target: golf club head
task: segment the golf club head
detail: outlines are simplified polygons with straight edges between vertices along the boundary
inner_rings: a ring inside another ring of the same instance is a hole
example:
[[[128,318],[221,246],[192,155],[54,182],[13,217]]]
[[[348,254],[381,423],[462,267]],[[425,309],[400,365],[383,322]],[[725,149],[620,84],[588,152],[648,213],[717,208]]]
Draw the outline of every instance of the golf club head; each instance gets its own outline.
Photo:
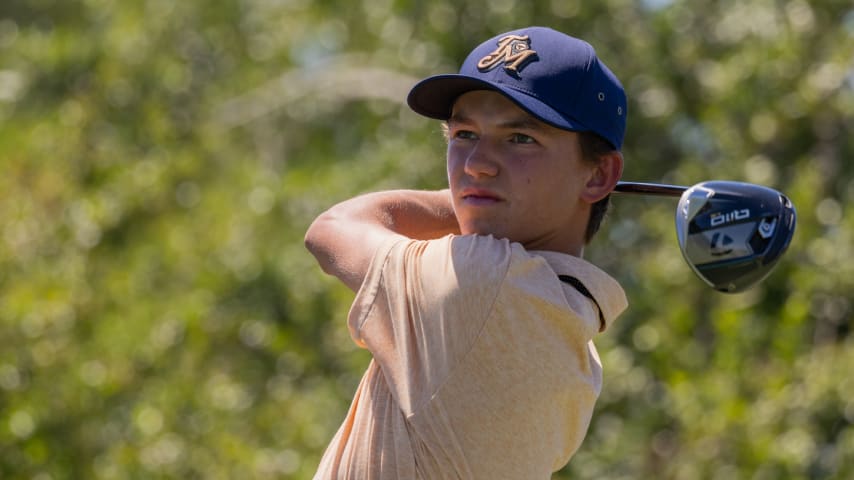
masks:
[[[783,194],[773,189],[753,184],[730,181],[708,181],[692,186],[681,195],[676,213],[676,229],[680,249],[686,261],[701,279],[717,290],[728,293],[741,292],[765,278],[788,247],[795,229],[796,215],[792,202]]]

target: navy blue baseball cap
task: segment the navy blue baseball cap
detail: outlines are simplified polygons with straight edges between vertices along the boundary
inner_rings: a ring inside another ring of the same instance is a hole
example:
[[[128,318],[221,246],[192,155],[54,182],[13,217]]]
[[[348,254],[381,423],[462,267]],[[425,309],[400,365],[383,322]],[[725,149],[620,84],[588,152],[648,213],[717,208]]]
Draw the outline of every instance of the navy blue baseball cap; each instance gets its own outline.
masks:
[[[592,131],[610,142],[615,149],[621,150],[626,126],[627,108],[626,94],[618,79],[598,58],[592,46],[584,41],[546,27],[529,27],[501,34],[481,44],[471,52],[464,62],[458,74],[447,74],[428,77],[415,85],[408,95],[407,102],[415,112],[428,117],[443,120],[450,119],[454,102],[461,95],[472,90],[494,90],[504,95],[535,117],[558,128],[573,131]]]

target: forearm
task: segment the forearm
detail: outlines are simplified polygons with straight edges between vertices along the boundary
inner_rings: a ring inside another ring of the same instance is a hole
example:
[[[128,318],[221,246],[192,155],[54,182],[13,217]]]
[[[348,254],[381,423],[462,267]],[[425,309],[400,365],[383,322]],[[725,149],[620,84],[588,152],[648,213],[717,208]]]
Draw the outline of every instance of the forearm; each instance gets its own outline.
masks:
[[[427,239],[438,238],[451,233],[459,233],[459,227],[453,209],[448,190],[435,191],[395,190],[365,194],[337,204],[319,216],[309,228],[305,238],[305,244],[325,272],[335,276],[355,291],[360,286],[375,251],[386,241],[395,236],[402,236],[415,239]]]
[[[367,222],[372,222],[395,233],[411,238],[421,240],[439,238],[448,234],[459,233],[459,226],[452,207],[449,190],[433,191],[403,190],[395,190],[368,194],[361,197],[354,209],[349,212]]]
[[[365,194],[337,204],[319,216],[317,221],[332,221],[341,223],[341,229],[352,223],[374,226],[414,239],[427,239],[438,238],[451,233],[459,233],[459,228],[452,206],[449,191],[392,190]]]

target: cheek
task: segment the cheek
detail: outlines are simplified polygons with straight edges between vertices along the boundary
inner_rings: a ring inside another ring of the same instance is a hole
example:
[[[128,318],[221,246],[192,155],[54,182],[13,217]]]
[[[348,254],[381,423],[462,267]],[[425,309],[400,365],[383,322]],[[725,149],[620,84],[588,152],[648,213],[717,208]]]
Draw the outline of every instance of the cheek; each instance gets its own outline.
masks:
[[[463,157],[458,150],[453,148],[454,147],[449,146],[446,152],[446,168],[449,180],[457,176],[462,166],[462,162],[459,160]]]
[[[567,177],[564,172],[556,171],[547,171],[534,174],[527,174],[520,177],[522,188],[525,192],[526,202],[526,209],[531,218],[551,217],[565,212],[566,207],[571,204],[570,200],[573,188],[572,179]]]

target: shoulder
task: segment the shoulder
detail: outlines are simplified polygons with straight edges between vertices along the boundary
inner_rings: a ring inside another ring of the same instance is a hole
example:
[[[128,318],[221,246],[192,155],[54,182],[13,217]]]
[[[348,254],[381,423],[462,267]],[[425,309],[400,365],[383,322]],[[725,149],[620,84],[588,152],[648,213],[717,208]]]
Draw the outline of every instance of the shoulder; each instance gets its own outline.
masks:
[[[427,240],[399,240],[388,243],[380,249],[374,262],[384,262],[387,268],[401,268],[410,274],[415,273],[425,277],[450,276],[462,279],[469,277],[485,279],[504,276],[513,260],[527,255],[522,245],[512,243],[505,239],[498,239],[492,236],[472,235],[448,235],[439,239]]]
[[[542,258],[554,272],[555,276],[564,280],[562,288],[566,294],[566,299],[574,310],[583,310],[585,305],[592,302],[598,311],[600,319],[599,331],[604,330],[627,308],[628,304],[625,293],[618,281],[595,265],[581,258],[557,252],[536,251],[531,254]]]
[[[520,244],[512,242],[506,239],[496,238],[490,235],[457,235],[446,237],[446,244],[440,247],[445,255],[449,271],[447,273],[456,279],[457,287],[463,290],[484,289],[497,293],[497,289],[519,265],[535,261]]]
[[[562,297],[562,290],[554,268],[547,259],[535,252],[529,252],[521,244],[487,235],[449,235],[438,239],[428,240],[397,239],[384,245],[377,253],[369,280],[381,280],[385,288],[399,291],[402,296],[426,296],[432,301],[451,300],[456,299],[466,303],[488,302],[502,292],[506,294],[541,296],[545,290],[554,290]]]
[[[517,268],[513,266],[533,259],[521,245],[490,236],[470,235],[450,235],[434,240],[407,240],[391,242],[378,252],[362,293],[369,293],[371,297],[382,290],[388,298],[394,298],[406,303],[409,307],[430,315],[452,315],[472,319],[485,317],[491,309],[498,295],[504,292],[508,274]],[[532,261],[545,265],[542,259]]]

